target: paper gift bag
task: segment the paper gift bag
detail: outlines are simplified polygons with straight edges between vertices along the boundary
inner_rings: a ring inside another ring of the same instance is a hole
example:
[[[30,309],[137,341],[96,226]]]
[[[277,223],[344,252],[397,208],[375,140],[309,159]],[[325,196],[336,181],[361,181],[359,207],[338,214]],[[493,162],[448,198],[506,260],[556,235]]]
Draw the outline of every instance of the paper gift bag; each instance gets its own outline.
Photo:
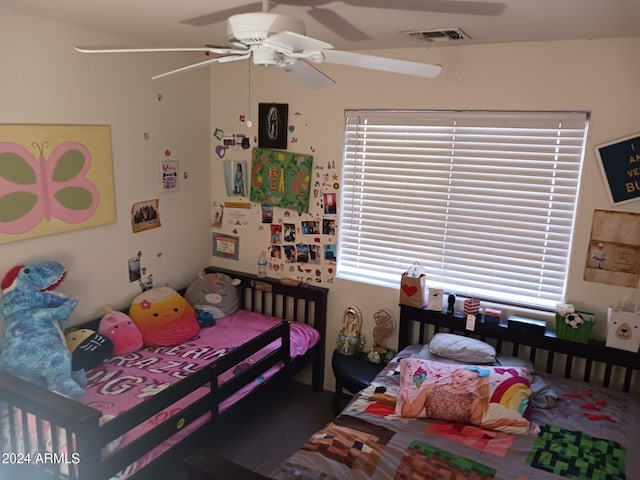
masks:
[[[632,311],[625,310],[625,300],[620,307],[608,307],[606,346],[614,348],[636,352],[640,349],[640,313],[637,303]]]
[[[402,274],[400,286],[400,294],[399,303],[405,305],[412,306],[417,308],[421,308],[426,304],[425,294],[426,276],[421,271],[419,264],[416,262],[410,269]]]

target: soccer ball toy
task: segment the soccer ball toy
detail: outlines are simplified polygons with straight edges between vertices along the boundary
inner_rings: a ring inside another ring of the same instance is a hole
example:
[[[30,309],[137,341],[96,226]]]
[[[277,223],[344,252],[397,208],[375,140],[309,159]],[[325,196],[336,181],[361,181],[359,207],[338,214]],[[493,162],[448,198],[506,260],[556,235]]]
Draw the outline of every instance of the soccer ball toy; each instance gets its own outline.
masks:
[[[584,324],[585,320],[583,316],[579,313],[568,313],[565,317],[565,323],[570,327],[575,329],[578,328]]]

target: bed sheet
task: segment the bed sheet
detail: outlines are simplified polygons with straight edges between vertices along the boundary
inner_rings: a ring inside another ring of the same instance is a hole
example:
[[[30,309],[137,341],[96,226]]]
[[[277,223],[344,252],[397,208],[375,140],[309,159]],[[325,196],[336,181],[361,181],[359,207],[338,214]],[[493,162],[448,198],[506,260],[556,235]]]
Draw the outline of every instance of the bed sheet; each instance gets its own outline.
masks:
[[[87,384],[85,394],[78,398],[80,402],[98,409],[105,415],[116,416],[214,361],[279,323],[281,320],[248,311],[240,310],[233,314],[218,320],[215,326],[203,328],[195,338],[179,345],[167,347],[146,347],[132,353],[111,357],[100,365],[87,373]],[[292,358],[303,354],[320,340],[316,330],[304,324],[292,321],[290,332]],[[248,360],[258,360],[279,347],[280,341],[275,341]],[[220,379],[222,383],[234,375],[233,370],[224,373]],[[227,404],[232,403],[238,397],[233,397]],[[243,365],[239,365],[235,368],[242,369]]]
[[[545,394],[552,390],[558,398],[554,408],[532,408],[530,418],[540,429],[539,433],[515,435],[485,430],[478,427],[425,419],[398,418],[394,413],[396,395],[399,387],[399,362],[393,361],[382,370],[369,387],[358,394],[336,419],[314,435],[271,475],[276,479],[463,479],[534,480],[556,479],[633,479],[640,473],[640,400],[633,396],[586,384],[544,374],[536,374],[537,381],[544,385]]]

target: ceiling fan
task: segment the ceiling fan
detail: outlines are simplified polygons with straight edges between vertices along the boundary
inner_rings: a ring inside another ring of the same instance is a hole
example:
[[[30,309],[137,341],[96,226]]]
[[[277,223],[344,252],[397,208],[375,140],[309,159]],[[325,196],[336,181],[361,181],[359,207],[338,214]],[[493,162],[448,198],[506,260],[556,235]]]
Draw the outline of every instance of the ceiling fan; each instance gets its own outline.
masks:
[[[250,58],[255,65],[272,66],[280,68],[308,87],[317,88],[333,85],[335,81],[318,69],[312,64],[330,63],[428,78],[434,78],[441,72],[441,66],[351,52],[334,50],[331,44],[305,35],[305,27],[303,21],[280,14],[269,12],[269,0],[262,0],[262,12],[236,14],[227,18],[227,39],[232,47],[224,47],[209,45],[204,47],[168,48],[148,47],[103,47],[77,46],[76,50],[83,53],[135,53],[158,52],[203,52],[219,56],[189,65],[157,75],[151,78],[156,79],[191,70],[206,67],[215,63],[226,63]]]

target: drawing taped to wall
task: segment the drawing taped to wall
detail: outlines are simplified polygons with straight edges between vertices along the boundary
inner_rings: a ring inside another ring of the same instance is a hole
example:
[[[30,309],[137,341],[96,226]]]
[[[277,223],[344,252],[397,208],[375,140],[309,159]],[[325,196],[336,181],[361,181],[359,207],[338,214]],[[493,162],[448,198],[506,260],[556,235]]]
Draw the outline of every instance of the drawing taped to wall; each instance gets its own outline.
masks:
[[[309,155],[254,148],[252,152],[252,163],[250,201],[258,203],[264,203],[301,212],[308,212],[309,204],[309,197],[313,157]]]
[[[161,192],[173,192],[178,191],[178,187],[179,183],[178,178],[178,161],[174,160],[165,160],[160,162],[160,174]]]
[[[215,257],[230,259],[235,260],[239,260],[239,246],[240,240],[239,236],[215,233],[213,235],[213,242],[212,255]]]
[[[3,243],[97,226],[116,222],[114,193],[110,127],[106,125],[8,125],[0,125],[0,243]]]
[[[259,121],[258,144],[259,148],[264,148],[287,149],[288,110],[288,104],[266,103],[259,103]]]
[[[214,201],[211,207],[211,226],[216,227],[221,227],[222,225],[224,213],[224,204]]]

